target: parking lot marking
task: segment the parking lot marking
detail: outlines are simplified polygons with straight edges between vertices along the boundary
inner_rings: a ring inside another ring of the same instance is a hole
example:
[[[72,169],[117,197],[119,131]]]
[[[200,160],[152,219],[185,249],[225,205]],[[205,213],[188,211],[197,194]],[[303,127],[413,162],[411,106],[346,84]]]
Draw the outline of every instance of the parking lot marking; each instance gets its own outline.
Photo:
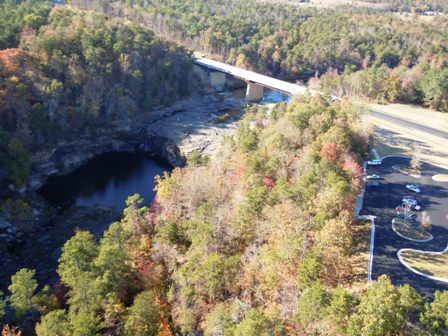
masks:
[[[431,241],[433,238],[433,236],[428,232],[424,231],[427,233],[428,233],[429,237],[425,239],[415,239],[407,237],[398,232],[395,227],[394,223],[395,217],[392,221],[392,230],[399,236],[405,239],[416,242],[422,242],[422,243]]]
[[[414,286],[426,294],[433,293],[435,289],[443,288],[448,283],[448,279],[443,280],[437,277],[426,274],[417,270],[412,269],[412,266],[405,264],[405,263],[399,252],[403,250],[413,250],[412,248],[408,248],[403,241],[400,243],[401,238],[397,239],[396,243],[402,246],[397,246],[399,251],[395,250],[393,253],[394,257],[390,260],[390,255],[388,250],[390,250],[390,246],[384,246],[383,238],[386,242],[390,239],[395,239],[390,237],[383,237],[384,234],[383,229],[383,222],[377,222],[381,219],[379,217],[370,215],[371,213],[375,213],[376,207],[374,204],[373,206],[374,210],[369,208],[373,205],[370,204],[371,200],[367,197],[369,204],[363,204],[363,208],[367,206],[367,215],[365,211],[364,214],[366,215],[362,215],[357,218],[364,219],[368,219],[372,224],[371,228],[370,247],[370,253],[368,267],[368,283],[370,284],[374,275],[373,272],[374,260],[375,262],[375,272],[381,272],[389,274],[397,279],[393,281],[406,281]],[[434,285],[428,285],[423,281],[421,282],[417,279],[404,275],[396,274],[394,270],[394,267],[398,269],[398,265],[404,266],[411,271],[411,273],[420,275],[428,279],[434,280],[438,280],[444,283],[445,285],[438,284],[434,283]],[[389,158],[398,160],[399,163],[403,158],[408,160],[411,158],[409,156],[399,155],[389,155],[381,158],[380,157],[381,161]],[[385,169],[389,169],[396,170],[388,166],[395,163],[387,161],[384,169],[382,168],[383,164],[381,164],[377,169],[375,166],[371,167],[372,171],[371,174],[376,173],[376,169],[380,171]],[[424,160],[421,160],[422,163],[429,164],[430,170],[439,168],[446,169],[448,168],[428,162]],[[375,201],[378,201],[380,213],[383,213],[384,206],[383,201],[384,197],[379,199],[377,195]],[[424,241],[434,247],[432,250],[437,250],[441,247],[436,247],[438,243],[433,243],[436,237],[432,237],[434,238],[431,242],[431,239]],[[376,253],[379,253],[380,259],[374,259],[375,243],[379,244]],[[375,235],[379,234],[381,230],[381,241],[375,241]],[[409,241],[422,242],[412,238],[402,237],[409,240],[408,244],[412,242]],[[448,245],[445,250],[441,252],[436,252],[439,254],[448,253]],[[382,258],[386,258],[387,261],[384,264]],[[448,215],[443,214],[443,217],[448,219]],[[391,231],[397,233],[393,226]],[[401,185],[405,182],[399,182],[398,186]],[[406,183],[412,183],[405,179]],[[387,179],[385,185],[388,186]],[[363,203],[365,203],[365,199],[363,199]],[[388,221],[390,226],[390,218]],[[380,225],[377,229],[376,225]],[[401,236],[399,232],[397,236]],[[383,173],[387,176],[388,173]],[[407,177],[407,174],[402,175]],[[368,195],[364,195],[363,194],[364,198]],[[381,264],[378,264],[380,261],[381,258]],[[387,213],[385,217],[389,216]],[[396,235],[393,232],[392,235]],[[407,256],[404,253],[403,256]],[[436,253],[434,252],[428,252],[431,253]],[[394,258],[396,262],[393,261]],[[438,211],[440,212],[440,208]]]
[[[411,251],[426,254],[438,254],[438,255],[447,253],[448,251],[448,244],[447,246],[443,251],[439,252],[425,251],[412,249],[410,248],[401,249],[397,252],[397,256],[401,263],[412,272],[427,278],[445,283],[448,283],[448,279],[432,276],[422,272],[418,271],[411,267],[408,263],[404,261],[401,255],[401,253],[407,251]]]
[[[368,267],[368,283],[369,285],[372,281],[372,271],[374,254],[374,250],[375,230],[375,220],[376,216],[368,215],[362,215],[364,216],[359,216],[358,219],[370,220],[371,224],[371,228],[370,247],[370,251]]]

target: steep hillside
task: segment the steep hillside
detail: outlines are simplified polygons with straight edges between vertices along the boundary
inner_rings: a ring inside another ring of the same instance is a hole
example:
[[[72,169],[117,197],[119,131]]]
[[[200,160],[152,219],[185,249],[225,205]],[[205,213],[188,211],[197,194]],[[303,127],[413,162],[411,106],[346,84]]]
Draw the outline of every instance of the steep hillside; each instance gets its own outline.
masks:
[[[90,233],[80,231],[64,245],[58,272],[68,291],[68,309],[61,308],[59,301],[53,296],[54,305],[37,326],[37,334],[42,336],[56,332],[120,335],[261,335],[417,335],[418,331],[408,322],[419,323],[420,331],[436,332],[445,326],[441,321],[439,305],[446,301],[445,294],[437,293],[435,303],[422,307],[424,300],[409,286],[394,287],[387,277],[382,276],[365,291],[353,294],[349,289],[353,279],[349,257],[353,253],[352,212],[361,179],[360,155],[365,151],[367,139],[358,127],[359,115],[348,102],[330,104],[317,97],[279,105],[270,113],[263,108],[250,107],[235,139],[230,137],[224,142],[220,156],[210,162],[198,156],[190,159],[188,167],[176,169],[158,180],[156,201],[149,207],[143,207],[138,195],[129,197],[122,221],[112,224],[98,245]]]
[[[0,135],[0,159],[9,172],[9,180],[18,185],[26,182],[28,153],[37,151],[87,135],[91,136],[115,129],[120,130],[143,114],[158,106],[172,103],[175,99],[189,94],[195,85],[191,76],[192,60],[189,52],[173,43],[156,38],[152,32],[133,24],[94,13],[80,13],[61,7],[54,7],[48,19],[48,24],[38,30],[26,29],[22,35],[21,48],[0,50]]]
[[[359,97],[381,102],[424,103],[432,108],[447,111],[448,91],[446,84],[448,76],[443,70],[448,62],[447,44],[448,38],[447,32],[448,16],[439,16],[427,23],[417,15],[404,19],[395,14],[376,10],[345,7],[337,9],[320,9],[255,1],[244,1],[228,0],[224,1],[184,0],[115,1],[107,3],[72,0],[71,5],[107,12],[111,15],[124,16],[149,27],[157,33],[178,41],[189,47],[238,66],[289,80],[311,81],[311,87],[340,96]]]

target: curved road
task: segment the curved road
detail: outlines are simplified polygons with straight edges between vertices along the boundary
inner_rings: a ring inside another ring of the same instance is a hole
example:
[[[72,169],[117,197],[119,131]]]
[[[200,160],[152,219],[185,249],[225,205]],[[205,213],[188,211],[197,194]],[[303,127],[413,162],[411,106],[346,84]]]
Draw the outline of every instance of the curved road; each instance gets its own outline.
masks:
[[[375,111],[371,111],[370,115],[376,118],[385,120],[409,129],[413,129],[427,133],[444,139],[448,139],[448,132],[437,129],[419,124],[405,119],[400,118],[387,114]]]

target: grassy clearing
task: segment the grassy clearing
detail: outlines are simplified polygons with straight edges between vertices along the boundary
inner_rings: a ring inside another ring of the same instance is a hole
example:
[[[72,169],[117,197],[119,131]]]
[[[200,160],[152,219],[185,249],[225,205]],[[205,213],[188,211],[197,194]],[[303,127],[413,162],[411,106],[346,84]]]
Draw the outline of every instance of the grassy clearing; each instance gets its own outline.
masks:
[[[421,159],[441,166],[448,167],[448,140],[437,137],[421,132],[405,128],[395,124],[379,119],[366,117],[366,124],[372,128],[373,134],[372,144],[378,151],[381,156],[392,155],[404,155],[411,156],[417,151],[421,153]]]
[[[448,175],[442,174],[438,174],[436,175],[435,175],[431,178],[435,181],[442,182],[448,182]]]
[[[402,147],[396,146],[391,145],[386,143],[387,139],[384,138],[380,135],[375,134],[372,139],[372,145],[378,152],[381,157],[383,157],[389,155],[410,155],[409,151]]]
[[[396,233],[400,235],[409,239],[418,240],[426,240],[432,237],[429,233],[417,227],[415,227],[409,224],[402,220],[395,218],[394,218],[392,222],[392,227]]]
[[[368,267],[369,256],[370,236],[371,225],[370,221],[359,221],[352,224],[353,236],[353,253],[351,259],[351,263],[353,270],[353,279],[351,285],[352,291],[357,292],[361,291],[367,287]]]
[[[420,178],[421,177],[421,173],[420,171],[416,171],[406,166],[400,165],[394,165],[396,166],[392,166],[392,168],[402,173],[416,178]]]
[[[412,250],[406,250],[401,251],[401,256],[404,262],[417,271],[421,272],[428,275],[448,280],[448,253],[439,254],[431,253],[422,253],[422,251]]]

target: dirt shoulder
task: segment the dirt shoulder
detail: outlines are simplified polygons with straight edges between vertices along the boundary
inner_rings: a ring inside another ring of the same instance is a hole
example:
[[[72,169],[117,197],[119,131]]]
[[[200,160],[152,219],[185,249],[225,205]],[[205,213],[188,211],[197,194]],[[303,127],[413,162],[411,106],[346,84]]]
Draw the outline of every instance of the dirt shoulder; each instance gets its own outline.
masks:
[[[388,114],[400,118],[425,125],[426,126],[445,131],[448,130],[448,113],[438,112],[430,109],[417,106],[413,105],[399,104],[379,105],[381,104],[369,104],[368,106],[371,110]]]
[[[372,117],[365,115],[365,123],[373,128],[373,145],[377,150],[381,156],[392,155],[405,155],[412,156],[415,152],[419,153],[423,160],[448,168],[448,139],[444,139],[424,132],[403,127],[388,121]],[[388,113],[391,115],[438,129],[444,130],[448,130],[448,114],[445,114],[411,106],[396,104],[386,106],[380,105],[370,105],[375,110],[379,112]]]
[[[352,225],[353,241],[353,253],[350,259],[352,267],[353,278],[349,287],[352,292],[359,292],[367,288],[368,284],[368,274],[369,254],[371,223],[367,220],[358,220]]]

